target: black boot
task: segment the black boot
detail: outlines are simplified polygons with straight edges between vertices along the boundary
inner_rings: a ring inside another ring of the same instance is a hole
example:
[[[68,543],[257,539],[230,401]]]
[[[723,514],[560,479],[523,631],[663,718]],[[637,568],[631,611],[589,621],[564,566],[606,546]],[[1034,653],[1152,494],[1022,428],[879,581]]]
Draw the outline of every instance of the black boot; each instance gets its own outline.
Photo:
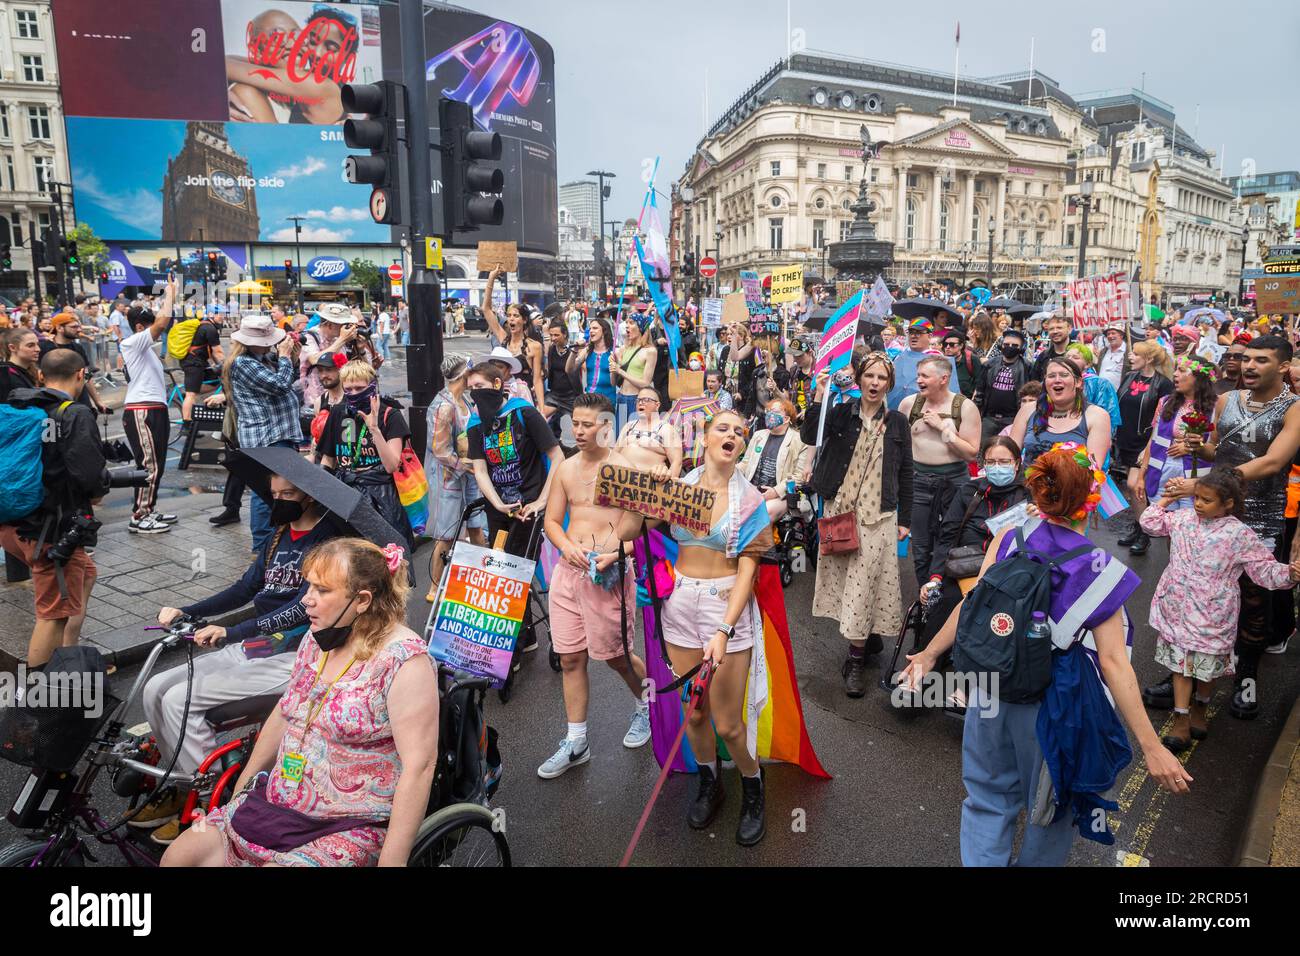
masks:
[[[1242,720],[1252,720],[1258,717],[1260,707],[1259,702],[1259,688],[1258,679],[1253,676],[1242,676],[1236,686],[1229,708],[1229,713],[1235,718]]]
[[[747,847],[753,846],[760,842],[765,834],[765,810],[764,773],[760,767],[760,776],[753,778],[741,776],[743,795],[741,813],[736,836],[737,844]]]
[[[1174,700],[1173,696],[1172,673],[1160,682],[1143,688],[1141,694],[1144,704],[1150,708],[1160,710],[1167,710],[1173,707]]]
[[[711,765],[700,764],[698,768],[698,787],[697,794],[688,811],[688,825],[693,829],[699,830],[707,828],[713,820],[725,800],[725,793],[720,777],[720,764],[716,762]]]
[[[1146,554],[1149,548],[1151,540],[1150,536],[1139,530],[1138,537],[1129,549],[1130,553],[1135,556],[1141,556]]]
[[[865,658],[850,654],[844,663],[842,670],[845,692],[849,698],[860,698],[864,696],[866,691],[865,666]]]
[[[240,522],[240,511],[232,509],[225,509],[222,513],[209,519],[210,523],[216,526],[221,526],[238,523]]]
[[[1141,532],[1141,529],[1137,522],[1132,522],[1128,530],[1124,536],[1118,539],[1117,545],[1122,548],[1126,548],[1130,547],[1136,543]]]

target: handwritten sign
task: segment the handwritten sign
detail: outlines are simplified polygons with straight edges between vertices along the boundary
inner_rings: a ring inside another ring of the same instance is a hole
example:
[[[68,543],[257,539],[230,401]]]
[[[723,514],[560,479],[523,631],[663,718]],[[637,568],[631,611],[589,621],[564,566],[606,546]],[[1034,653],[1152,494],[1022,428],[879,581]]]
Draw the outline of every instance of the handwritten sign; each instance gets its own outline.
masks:
[[[504,272],[513,273],[518,272],[518,252],[517,243],[513,241],[479,241],[477,249],[477,269],[481,272],[489,272],[494,269],[500,269]]]
[[[683,527],[699,537],[706,534],[711,530],[711,518],[716,496],[714,492],[672,480],[656,482],[649,473],[626,467],[607,464],[600,468],[596,493],[596,503],[602,506],[615,507]]]
[[[771,278],[771,303],[778,304],[797,301],[802,297],[803,283],[803,265],[774,269]]]
[[[1255,281],[1256,309],[1260,314],[1269,313],[1296,314],[1300,311],[1300,278],[1280,277],[1272,276]]]
[[[500,686],[509,675],[512,655],[519,635],[536,562],[462,542],[457,543],[452,553],[446,586],[435,617],[426,635],[430,655],[453,668],[493,680],[493,686]]]
[[[756,271],[743,271],[739,274],[746,304],[752,308],[761,307],[763,303],[762,283]]]
[[[723,313],[723,300],[719,298],[705,298],[702,303],[701,311],[704,327],[710,329],[716,329],[721,326]]]

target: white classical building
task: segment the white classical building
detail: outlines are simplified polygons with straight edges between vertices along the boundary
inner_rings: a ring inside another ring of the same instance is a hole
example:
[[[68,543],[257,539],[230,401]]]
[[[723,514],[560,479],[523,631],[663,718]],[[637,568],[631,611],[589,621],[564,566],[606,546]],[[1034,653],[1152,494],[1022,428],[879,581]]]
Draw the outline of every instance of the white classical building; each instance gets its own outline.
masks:
[[[0,242],[12,243],[13,270],[0,275],[0,293],[16,298],[32,287],[32,266],[29,223],[34,223],[38,238],[57,214],[50,182],[70,182],[50,3],[46,0],[0,1]],[[68,192],[63,191],[65,225],[72,226],[72,210],[67,206]]]

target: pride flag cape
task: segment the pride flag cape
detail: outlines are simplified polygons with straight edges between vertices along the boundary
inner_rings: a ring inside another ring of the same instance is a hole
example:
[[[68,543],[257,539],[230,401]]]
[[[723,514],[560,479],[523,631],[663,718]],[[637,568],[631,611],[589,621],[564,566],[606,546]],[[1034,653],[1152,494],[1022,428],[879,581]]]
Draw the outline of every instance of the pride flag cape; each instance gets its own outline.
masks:
[[[756,758],[794,763],[813,776],[829,779],[813,748],[805,726],[778,568],[761,564],[749,610],[761,639],[756,641],[751,659],[745,715],[748,749]],[[731,530],[727,552],[734,558],[771,524],[763,497],[737,471],[729,490]],[[670,589],[678,546],[669,536],[651,531],[649,566],[643,540],[637,544],[638,582],[643,588],[648,569],[654,569],[656,592],[662,599]],[[657,695],[651,705],[652,739],[657,761],[663,764],[685,714],[679,694]],[[654,607],[643,608],[647,674],[657,686],[665,686],[674,680],[655,635]],[[695,761],[686,742],[674,765],[674,771],[694,772]],[[688,484],[698,482],[701,468],[681,479]]]

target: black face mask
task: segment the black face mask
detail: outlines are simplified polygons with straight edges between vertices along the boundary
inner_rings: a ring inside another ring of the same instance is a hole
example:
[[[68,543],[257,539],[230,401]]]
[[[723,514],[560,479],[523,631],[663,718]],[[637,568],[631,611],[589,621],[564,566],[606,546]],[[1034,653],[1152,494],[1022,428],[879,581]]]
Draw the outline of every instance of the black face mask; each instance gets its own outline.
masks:
[[[1001,350],[1004,357],[1008,359],[1013,359],[1019,357],[1022,353],[1022,347],[1018,345],[1002,345]]]
[[[356,597],[350,600],[331,627],[313,631],[313,636],[320,649],[327,652],[334,650],[346,643],[353,629],[353,625],[339,626],[339,622],[347,613]]]
[[[502,391],[495,389],[479,389],[470,389],[470,398],[478,411],[481,422],[486,426],[496,419],[497,414],[505,402],[505,396]]]
[[[278,499],[273,502],[270,512],[270,520],[273,527],[277,527],[290,524],[302,517],[306,509],[302,502],[291,500]]]

